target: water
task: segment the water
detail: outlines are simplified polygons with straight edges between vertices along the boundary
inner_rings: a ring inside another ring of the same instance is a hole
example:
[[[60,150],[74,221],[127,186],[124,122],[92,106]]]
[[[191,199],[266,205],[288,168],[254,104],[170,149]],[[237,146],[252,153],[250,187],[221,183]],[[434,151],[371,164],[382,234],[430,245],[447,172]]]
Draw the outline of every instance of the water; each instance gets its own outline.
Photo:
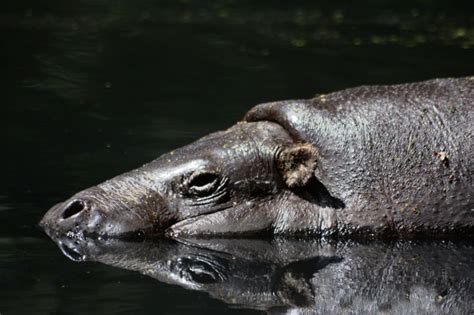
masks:
[[[197,1],[81,1],[69,2],[48,0],[26,1],[3,1],[0,12],[1,60],[0,111],[2,179],[0,185],[0,314],[35,313],[193,313],[252,312],[250,305],[237,309],[205,292],[189,290],[157,281],[138,273],[91,262],[78,264],[68,260],[36,226],[43,213],[53,204],[84,188],[141,165],[165,152],[188,143],[205,134],[232,125],[253,105],[265,101],[310,97],[314,95],[357,85],[408,82],[438,77],[474,75],[474,19],[470,1],[447,2],[427,1],[369,1],[365,3],[343,4],[308,1],[257,1],[224,1],[216,3]],[[460,244],[450,244],[443,253],[458,253]],[[435,251],[442,245],[428,244]]]

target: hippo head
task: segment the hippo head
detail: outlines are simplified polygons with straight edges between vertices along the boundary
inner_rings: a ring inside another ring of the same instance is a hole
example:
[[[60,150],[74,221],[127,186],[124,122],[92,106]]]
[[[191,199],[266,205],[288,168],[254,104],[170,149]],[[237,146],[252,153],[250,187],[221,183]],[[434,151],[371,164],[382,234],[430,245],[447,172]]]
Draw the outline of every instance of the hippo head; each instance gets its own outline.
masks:
[[[96,237],[118,237],[141,234],[149,236],[165,234],[169,236],[184,235],[245,235],[266,232],[275,233],[289,231],[295,233],[302,229],[317,232],[332,221],[326,218],[322,220],[319,209],[324,208],[325,198],[314,176],[317,157],[317,150],[311,145],[295,141],[281,125],[267,121],[239,123],[224,131],[213,133],[191,144],[166,154],[137,169],[80,192],[49,210],[40,223],[48,232],[75,237],[83,236]],[[317,189],[319,193],[305,193],[309,189]]]

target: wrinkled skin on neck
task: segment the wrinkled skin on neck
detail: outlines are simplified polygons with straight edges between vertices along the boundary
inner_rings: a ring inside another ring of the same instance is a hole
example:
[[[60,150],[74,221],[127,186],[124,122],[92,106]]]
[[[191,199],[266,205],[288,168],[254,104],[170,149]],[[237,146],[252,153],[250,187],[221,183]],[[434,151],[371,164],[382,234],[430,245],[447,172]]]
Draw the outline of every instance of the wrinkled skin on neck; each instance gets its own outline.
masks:
[[[303,142],[312,143],[318,150],[318,166],[315,171],[315,176],[332,195],[343,201],[345,206],[334,211],[337,223],[337,235],[388,237],[474,237],[474,77],[460,78],[437,79],[407,84],[383,86],[363,86],[324,95],[308,100],[296,100],[268,103],[255,106],[244,116],[246,121],[272,121],[281,125],[293,136]]]

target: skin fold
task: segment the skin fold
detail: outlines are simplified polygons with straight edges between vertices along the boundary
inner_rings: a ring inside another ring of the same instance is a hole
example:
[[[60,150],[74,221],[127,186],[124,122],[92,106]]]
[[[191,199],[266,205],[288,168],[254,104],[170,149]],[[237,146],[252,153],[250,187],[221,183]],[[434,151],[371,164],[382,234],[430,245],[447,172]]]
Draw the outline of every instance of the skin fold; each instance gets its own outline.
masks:
[[[80,192],[49,210],[40,223],[49,232],[73,237],[123,237],[131,235],[204,236],[243,236],[267,234],[310,235],[321,237],[370,237],[375,238],[423,236],[434,237],[472,237],[474,233],[474,201],[473,197],[474,131],[474,77],[452,79],[438,79],[415,83],[387,86],[363,86],[319,96],[313,99],[282,101],[257,105],[246,114],[242,121],[226,130],[213,133],[188,145],[168,153],[137,169]]]

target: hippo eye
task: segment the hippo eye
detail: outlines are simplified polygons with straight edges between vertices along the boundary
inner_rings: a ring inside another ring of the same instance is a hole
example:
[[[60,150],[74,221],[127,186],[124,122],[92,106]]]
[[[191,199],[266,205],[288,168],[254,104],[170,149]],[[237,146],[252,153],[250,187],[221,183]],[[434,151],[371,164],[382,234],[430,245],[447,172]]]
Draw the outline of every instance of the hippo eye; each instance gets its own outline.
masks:
[[[211,193],[215,191],[218,186],[219,182],[219,175],[215,173],[207,172],[201,172],[197,173],[194,173],[190,178],[188,182],[188,187],[191,193],[195,194],[199,196],[203,196]]]

